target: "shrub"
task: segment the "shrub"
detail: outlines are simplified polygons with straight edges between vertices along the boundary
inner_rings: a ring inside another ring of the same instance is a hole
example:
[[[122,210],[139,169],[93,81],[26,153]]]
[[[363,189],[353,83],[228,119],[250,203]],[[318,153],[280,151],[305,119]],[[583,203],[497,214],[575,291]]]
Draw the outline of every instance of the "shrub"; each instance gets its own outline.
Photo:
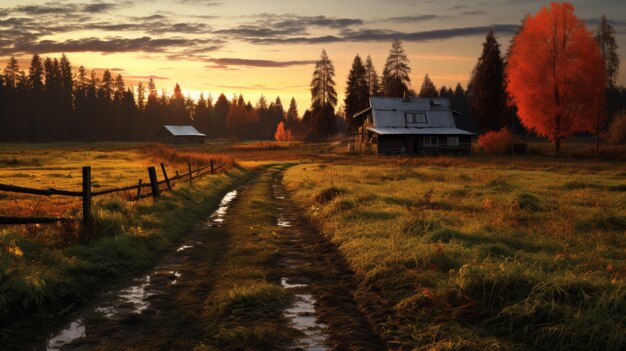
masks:
[[[521,193],[523,194],[518,195],[516,201],[520,208],[529,211],[533,212],[540,211],[543,209],[541,202],[537,197],[531,194],[525,193]]]
[[[626,110],[619,115],[615,116],[611,122],[605,134],[605,137],[609,143],[614,144],[626,144]]]
[[[336,197],[346,192],[344,191],[346,190],[338,188],[334,186],[331,186],[320,191],[316,197],[316,201],[320,203],[326,203],[331,201]]]
[[[510,152],[511,142],[512,136],[508,129],[504,128],[498,131],[490,131],[480,136],[477,141],[478,145],[482,148],[483,151],[487,153],[502,154]]]

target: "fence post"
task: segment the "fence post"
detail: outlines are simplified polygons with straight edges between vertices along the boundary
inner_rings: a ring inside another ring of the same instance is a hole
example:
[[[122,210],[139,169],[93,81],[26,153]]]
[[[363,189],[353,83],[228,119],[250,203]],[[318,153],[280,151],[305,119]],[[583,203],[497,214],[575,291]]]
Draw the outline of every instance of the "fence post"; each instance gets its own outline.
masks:
[[[211,174],[214,174],[214,160],[212,159],[210,159],[210,168]]]
[[[193,180],[192,174],[191,163],[192,162],[188,161],[188,165],[189,179],[189,183],[192,184],[192,178]]]
[[[170,181],[167,175],[165,167],[163,163],[160,163],[161,168],[165,179],[168,190],[170,191],[172,190],[171,187]]]
[[[84,166],[82,169],[82,190],[83,224],[85,227],[90,226],[92,221],[91,214],[91,166]]]
[[[159,190],[159,186],[157,181],[157,177],[155,167],[149,167],[148,170],[150,182],[151,183],[152,197],[155,198],[159,197],[160,193]]]
[[[139,179],[138,184],[137,195],[136,197],[138,201],[140,198],[141,193],[142,189],[142,179]]]

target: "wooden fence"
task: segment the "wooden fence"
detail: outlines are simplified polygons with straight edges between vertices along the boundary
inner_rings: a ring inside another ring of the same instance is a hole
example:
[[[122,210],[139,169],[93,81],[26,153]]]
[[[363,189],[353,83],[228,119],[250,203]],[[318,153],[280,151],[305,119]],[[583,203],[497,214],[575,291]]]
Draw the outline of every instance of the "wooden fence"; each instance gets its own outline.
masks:
[[[169,178],[163,162],[160,165],[164,180],[158,181],[155,167],[147,167],[149,183],[143,183],[141,179],[137,182],[139,184],[97,191],[92,191],[91,178],[91,166],[86,166],[82,168],[82,191],[75,191],[61,190],[52,188],[46,189],[38,189],[5,184],[0,184],[0,191],[37,195],[50,196],[55,195],[82,198],[82,221],[83,225],[88,226],[92,223],[91,211],[92,197],[115,193],[131,191],[137,191],[134,200],[137,200],[151,196],[156,199],[160,196],[161,191],[171,191],[174,185],[172,181],[181,179],[186,180],[191,184],[194,179],[210,174],[214,174],[220,169],[224,167],[224,163],[215,166],[213,158],[209,164],[192,170],[191,162],[188,162],[188,172],[181,174],[177,171],[175,176]],[[75,219],[63,217],[49,217],[33,216],[29,217],[19,216],[4,216],[0,215],[0,225],[31,224],[55,223],[57,222],[72,221]],[[141,192],[143,188],[150,188],[150,192],[145,193]],[[166,184],[166,189],[161,190],[159,186],[163,184]]]

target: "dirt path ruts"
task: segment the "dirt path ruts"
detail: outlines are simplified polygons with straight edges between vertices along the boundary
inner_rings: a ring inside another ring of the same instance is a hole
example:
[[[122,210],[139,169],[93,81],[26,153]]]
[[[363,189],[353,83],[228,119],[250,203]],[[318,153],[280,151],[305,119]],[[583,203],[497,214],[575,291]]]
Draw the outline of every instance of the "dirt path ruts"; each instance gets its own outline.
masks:
[[[213,285],[213,274],[229,244],[229,235],[221,225],[230,206],[237,201],[237,190],[227,193],[217,210],[204,222],[198,224],[187,234],[177,249],[163,257],[157,266],[145,276],[136,280],[136,284],[119,290],[114,290],[99,299],[98,303],[86,308],[87,312],[81,313],[86,335],[63,347],[62,350],[191,350],[203,340],[202,317],[203,304],[207,293]]]
[[[353,298],[354,284],[353,275],[345,259],[328,239],[312,227],[293,203],[288,199],[288,195],[282,183],[282,172],[276,174],[270,183],[270,195],[277,206],[277,224],[280,228],[283,256],[276,258],[275,274],[283,279],[288,276],[290,282],[310,287],[310,291],[316,300],[315,309],[320,321],[327,325],[328,343],[334,350],[387,350],[386,344],[373,332],[371,327],[361,313]]]
[[[242,187],[226,196],[227,201],[204,222],[199,224],[185,236],[179,247],[163,257],[159,264],[144,276],[136,279],[133,285],[110,291],[77,315],[75,321],[82,325],[76,329],[84,335],[60,347],[64,350],[181,350],[206,349],[205,341],[211,343],[206,333],[204,316],[206,299],[217,284],[215,280],[226,259],[237,252],[231,250],[231,235],[228,223],[246,209],[243,199],[253,200],[243,189],[253,185]],[[292,308],[285,311],[284,318],[291,322],[291,327],[301,331],[302,337],[285,347],[290,350],[386,350],[386,346],[375,334],[353,299],[353,275],[343,257],[326,238],[309,225],[297,208],[288,198],[282,183],[282,172],[273,171],[274,177],[258,177],[252,182],[266,182],[269,189],[268,196],[275,213],[280,253],[264,264],[268,280],[281,285],[300,300]],[[257,346],[251,344],[248,349],[257,350]],[[35,350],[45,350],[47,345],[43,345]]]

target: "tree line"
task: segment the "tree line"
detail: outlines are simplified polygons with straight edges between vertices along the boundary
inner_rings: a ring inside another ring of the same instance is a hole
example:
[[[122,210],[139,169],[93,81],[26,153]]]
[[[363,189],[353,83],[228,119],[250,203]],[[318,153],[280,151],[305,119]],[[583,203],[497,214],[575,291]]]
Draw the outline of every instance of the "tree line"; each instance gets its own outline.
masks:
[[[82,65],[75,73],[67,56],[63,54],[60,58],[42,58],[36,53],[32,58],[27,72],[21,70],[16,59],[11,57],[0,77],[0,141],[116,141],[153,140],[164,124],[192,125],[211,138],[226,138],[273,139],[278,124],[282,122],[299,135],[304,134],[295,99],[292,98],[286,111],[279,96],[269,103],[263,95],[254,105],[240,94],[231,100],[221,93],[216,100],[201,94],[197,101],[183,95],[180,85],[176,83],[172,95],[163,90],[159,92],[152,77],[146,86],[140,81],[136,87],[129,87],[121,74],[115,76],[107,68],[100,77],[94,71],[88,72]]]
[[[402,97],[406,95],[427,98],[443,97],[450,99],[451,107],[473,122],[477,132],[484,133],[505,130],[509,133],[524,135],[532,134],[549,137],[558,152],[563,139],[578,133],[593,133],[598,137],[626,106],[626,88],[615,85],[620,64],[614,28],[603,15],[594,36],[574,14],[574,5],[553,3],[550,7],[543,7],[536,16],[525,16],[507,52],[503,55],[494,31],[487,32],[482,52],[471,73],[466,91],[459,82],[454,89],[444,86],[438,89],[426,73],[418,93],[411,89],[409,60],[399,40],[393,41],[382,75],[378,77],[370,55],[364,61],[357,53],[347,78],[344,105],[347,131],[355,131],[363,122],[350,117],[368,107],[370,96]],[[324,88],[316,70],[312,84],[312,94],[315,101],[319,90]],[[545,47],[540,44],[558,42],[564,46]],[[321,62],[329,61],[324,50]],[[330,125],[326,134],[332,134],[333,129]],[[614,136],[616,132],[626,135],[626,131],[612,131]],[[617,128],[625,122],[611,124]],[[335,107],[336,99],[328,105]],[[330,88],[335,87],[331,79]],[[325,88],[335,95],[334,90]],[[331,120],[329,111],[327,121]]]
[[[438,89],[426,73],[418,92],[411,88],[409,60],[400,40],[393,41],[381,75],[376,70],[370,55],[364,61],[359,54],[355,56],[346,80],[343,108],[337,109],[338,100],[334,65],[324,49],[316,63],[310,84],[311,104],[300,117],[293,97],[286,112],[279,96],[269,103],[263,95],[254,105],[240,94],[229,100],[223,93],[215,100],[203,95],[196,101],[184,96],[178,83],[170,96],[163,90],[159,93],[152,78],[145,87],[141,81],[135,89],[127,86],[122,75],[113,76],[108,69],[100,77],[81,66],[75,74],[67,57],[42,59],[37,53],[33,56],[27,73],[19,69],[17,61],[11,57],[0,77],[0,141],[45,141],[152,140],[164,124],[191,124],[211,138],[226,138],[291,140],[295,139],[324,140],[340,132],[354,132],[362,122],[351,117],[368,106],[370,96],[448,98],[453,109],[462,113],[465,119],[471,120],[479,133],[508,129],[515,134],[533,133],[549,137],[558,148],[564,138],[578,132],[592,132],[597,136],[626,105],[626,88],[614,85],[620,65],[613,25],[603,16],[593,38],[582,21],[574,17],[572,4],[552,4],[551,8],[545,7],[535,16],[525,16],[507,52],[503,55],[494,31],[487,32],[482,52],[473,69],[466,89],[458,82],[454,88],[443,86]],[[543,52],[543,60],[530,52],[538,52],[537,42],[563,40],[568,50]],[[558,24],[568,22],[570,31],[566,33],[558,30]],[[551,76],[545,67],[558,67]],[[599,88],[595,79],[599,76],[604,77]],[[528,96],[538,96],[544,100],[529,100]],[[529,80],[528,72],[535,72],[534,80]],[[547,62],[549,57],[559,57],[554,62]],[[545,113],[548,108],[561,113]]]

